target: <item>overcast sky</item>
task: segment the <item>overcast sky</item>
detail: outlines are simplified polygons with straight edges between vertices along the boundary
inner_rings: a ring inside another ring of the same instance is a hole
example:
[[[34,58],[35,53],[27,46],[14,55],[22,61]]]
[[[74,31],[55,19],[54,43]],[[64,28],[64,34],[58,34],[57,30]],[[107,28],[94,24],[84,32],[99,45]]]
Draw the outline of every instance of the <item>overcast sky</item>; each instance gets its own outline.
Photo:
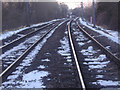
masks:
[[[83,0],[85,1],[81,0],[56,0],[59,2],[63,2],[68,5],[69,9],[73,9],[77,7],[81,7],[81,1],[83,1],[84,8],[85,7],[91,5],[93,0]]]

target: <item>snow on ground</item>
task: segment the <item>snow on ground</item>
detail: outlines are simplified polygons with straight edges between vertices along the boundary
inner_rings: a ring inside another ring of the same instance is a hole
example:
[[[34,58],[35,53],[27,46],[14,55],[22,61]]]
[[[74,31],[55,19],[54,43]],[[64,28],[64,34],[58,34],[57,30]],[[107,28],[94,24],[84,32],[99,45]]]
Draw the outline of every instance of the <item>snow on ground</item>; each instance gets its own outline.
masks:
[[[22,85],[23,85],[22,88],[29,88],[27,87],[32,88],[45,88],[45,86],[43,86],[42,78],[49,75],[49,73],[45,71],[41,71],[36,70],[32,71],[24,75],[23,78],[24,82],[23,80]],[[26,84],[26,82],[27,82],[27,83]]]
[[[103,54],[101,54],[98,57],[93,57],[95,53],[97,53],[99,50],[94,50],[94,48],[92,46],[90,46],[86,49],[82,49],[81,52],[84,55],[88,57],[84,59],[85,61],[83,64],[88,65],[90,71],[91,69],[101,69],[107,66],[107,65],[110,61],[105,61],[106,58],[107,58],[106,55]],[[91,57],[91,58],[90,57]],[[86,62],[87,61],[87,62]]]
[[[116,86],[120,85],[120,82],[116,81],[106,80],[97,80],[97,82],[93,82],[93,84],[98,84],[104,86]]]
[[[49,62],[50,61],[47,57],[47,59],[42,59],[41,61],[45,62]]]
[[[46,71],[42,71],[34,70],[26,74],[24,71],[26,69],[26,65],[28,68],[31,64],[33,60],[38,53],[46,42],[49,37],[52,36],[52,35],[57,28],[62,24],[65,22],[63,22],[61,23],[48,34],[42,41],[43,42],[41,42],[36,46],[34,50],[32,50],[22,62],[16,69],[16,71],[12,72],[12,75],[9,75],[7,79],[8,81],[2,83],[2,88],[14,88],[12,87],[21,88],[45,88],[44,84],[43,86],[42,78],[50,74],[51,73],[49,73]],[[41,68],[45,68],[43,65],[36,68],[39,68],[37,69]],[[51,60],[45,59],[42,60],[45,61],[49,61]],[[18,77],[22,77],[22,79],[17,80]]]
[[[6,52],[4,54],[0,55],[0,59],[2,60],[9,61],[14,61],[16,58],[16,56],[20,56],[29,46],[30,48],[30,45],[34,43],[40,38],[41,34],[42,33],[44,33],[42,32],[40,33],[37,34],[37,35],[30,38],[22,43],[15,47],[14,47]],[[54,32],[56,28],[58,28],[57,26],[55,29],[50,32]],[[48,34],[48,36],[49,38],[51,34]],[[7,65],[4,65],[4,67],[7,67]],[[62,23],[58,25],[59,27]],[[13,63],[11,62],[6,62],[9,63]],[[47,40],[43,41],[46,42],[46,41]],[[43,32],[45,33],[45,31]],[[63,21],[63,23],[64,23],[64,22]],[[26,43],[27,43],[27,44],[26,45]]]
[[[98,79],[94,82],[92,82],[92,84],[104,86],[113,86],[111,85],[116,86],[118,86],[120,82],[118,81],[112,81],[111,79],[109,80],[104,80],[103,77],[109,77],[105,75],[107,74],[103,74],[103,72],[106,72],[106,69],[110,62],[111,61],[107,60],[107,56],[105,54],[101,54],[97,56],[93,56],[96,54],[100,52],[101,50],[99,49],[95,50],[94,47],[89,45],[88,47],[84,48],[83,48],[78,52],[83,54],[82,55],[86,56],[85,57],[83,61],[83,64],[87,66],[89,71],[97,73],[95,78]],[[83,33],[78,30],[79,29],[72,28],[74,32],[73,33],[75,36],[75,38],[79,46],[80,47],[81,47],[88,43],[91,43],[92,41],[86,38]],[[110,46],[107,46],[107,48],[110,48]],[[73,23],[72,23],[73,25],[75,24]]]
[[[73,32],[74,30],[73,34],[75,35],[76,42],[77,41],[79,46],[82,46],[88,43],[92,42],[92,41],[85,37],[82,32],[79,32],[79,29],[77,29],[73,28]],[[83,41],[88,40],[90,41],[85,42]],[[71,23],[74,25],[76,23]]]
[[[70,51],[69,41],[67,36],[64,36],[60,41],[61,45],[62,46],[58,47],[58,53],[62,56],[68,61],[66,62],[72,62],[72,61],[71,57],[72,59]],[[66,31],[65,34],[66,35],[69,33]],[[65,62],[64,64],[66,64]]]
[[[84,49],[80,52],[84,55],[92,55],[96,53],[97,53],[97,52],[93,50],[93,46],[89,46],[88,49]]]
[[[29,46],[25,45],[27,43],[28,45],[29,43],[35,43],[36,40],[38,40],[40,37],[39,36],[34,36],[30,38],[29,39],[21,43],[21,44],[18,45],[18,46],[14,47],[11,49],[7,51],[3,54],[0,57],[1,60],[4,57],[8,56],[8,57],[14,57],[15,54],[20,55],[22,54],[22,52],[14,53],[14,51],[17,51],[22,49],[27,49]],[[9,55],[9,56],[8,55]]]
[[[91,46],[89,46],[88,49],[85,49],[81,50],[81,52],[82,54],[87,56],[88,57],[83,60],[85,60],[83,64],[88,65],[90,71],[91,70],[96,70],[97,68],[97,72],[100,74],[96,75],[96,78],[100,78],[95,82],[92,82],[92,84],[104,86],[116,86],[120,85],[120,81],[106,80],[102,80],[102,78],[106,75],[103,74],[104,75],[100,75],[102,71],[103,72],[104,71],[105,72],[104,68],[106,68],[106,67],[110,62],[110,61],[105,59],[107,58],[106,55],[102,54],[101,54],[97,57],[93,57],[95,53],[96,53],[100,50],[93,50],[95,49]]]
[[[63,56],[70,55],[70,49],[68,39],[67,40],[65,36],[62,40],[60,40],[61,45],[62,43],[61,47],[57,48],[59,49],[61,49],[57,52]]]
[[[29,27],[25,27],[14,31],[9,31],[4,33],[0,35],[0,40],[1,40],[11,37],[11,36],[16,34],[24,30],[35,27],[40,26],[44,24],[52,23],[53,22],[61,20],[64,20],[65,18],[61,19],[55,19],[50,21],[37,24],[34,24]]]
[[[36,67],[39,69],[44,69],[46,67],[43,65],[38,66],[40,67]]]
[[[22,31],[30,28],[31,27],[26,27],[13,31],[9,31],[4,33],[0,35],[0,40],[6,39],[7,38],[18,33]]]
[[[37,33],[37,35],[32,37],[21,43],[17,46],[16,46],[4,53],[5,54],[0,55],[0,59],[1,59],[6,62],[4,63],[7,64],[7,65],[4,65],[4,67],[7,67],[8,64],[9,63],[11,64],[16,58],[17,57],[18,57],[23,54],[24,51],[28,48],[40,38],[40,36],[42,36],[40,32],[38,35]],[[9,61],[9,62],[8,62],[8,61]]]
[[[96,26],[96,27],[101,29],[101,30],[91,27],[94,25],[87,22],[83,21],[82,21],[81,17],[79,20],[81,24],[85,25],[85,26],[94,31],[97,32],[102,35],[106,37],[114,42],[115,42],[119,44],[120,44],[120,37],[118,32],[116,31],[104,29],[99,26]]]

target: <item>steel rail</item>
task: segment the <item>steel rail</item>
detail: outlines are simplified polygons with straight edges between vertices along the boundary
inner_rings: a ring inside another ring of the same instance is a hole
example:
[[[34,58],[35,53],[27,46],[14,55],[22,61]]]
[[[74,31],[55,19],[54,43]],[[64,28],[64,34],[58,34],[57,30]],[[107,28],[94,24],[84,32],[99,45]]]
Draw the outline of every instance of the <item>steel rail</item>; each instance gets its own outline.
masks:
[[[11,42],[5,45],[0,47],[0,50],[4,51],[3,52],[3,53],[13,47],[14,47],[13,43],[14,44],[19,41],[37,32],[40,31],[40,30],[45,28],[51,25],[53,23],[47,25],[40,27],[42,28],[36,29],[36,30],[31,32],[26,35],[14,40]]]
[[[72,21],[70,21],[68,25],[68,30],[69,38],[72,50],[75,61],[77,69],[79,76],[80,81],[82,85],[83,90],[86,90],[86,88],[83,78],[80,66],[79,65],[77,57],[74,46],[72,39],[71,34],[70,26]]]
[[[19,38],[14,40],[7,44],[2,46],[0,46],[0,51],[2,51],[2,53],[3,53],[10,49],[11,48],[15,47],[13,46],[17,44],[16,42],[20,41],[29,36],[41,30],[42,29],[43,29],[51,25],[56,22],[60,21],[64,21],[62,20],[56,20],[58,21],[54,21],[51,23],[46,24],[39,26],[35,26],[28,29],[34,28],[41,27],[37,29]]]
[[[120,58],[119,58],[114,55],[108,50],[100,43],[90,35],[88,34],[90,33],[88,33],[76,22],[79,28],[90,38],[96,43],[106,52],[107,52],[108,56],[112,58],[116,63],[116,64],[120,65]]]
[[[59,26],[57,25],[53,26],[55,27],[53,27],[46,33],[41,37],[40,38],[39,40],[38,40],[31,46],[20,56],[9,66],[0,74],[0,78],[1,78],[6,75],[9,75],[10,72],[9,71],[13,72],[10,70],[14,67],[16,67],[15,64],[16,66],[17,62],[21,62],[22,60],[23,59],[27,56],[30,51],[33,50],[34,47],[39,43],[40,43],[40,42],[44,37],[48,35],[48,33],[54,29],[55,29],[56,26]],[[67,20],[63,22],[60,26],[66,22],[69,20]],[[8,72],[9,72],[9,73],[8,74]]]

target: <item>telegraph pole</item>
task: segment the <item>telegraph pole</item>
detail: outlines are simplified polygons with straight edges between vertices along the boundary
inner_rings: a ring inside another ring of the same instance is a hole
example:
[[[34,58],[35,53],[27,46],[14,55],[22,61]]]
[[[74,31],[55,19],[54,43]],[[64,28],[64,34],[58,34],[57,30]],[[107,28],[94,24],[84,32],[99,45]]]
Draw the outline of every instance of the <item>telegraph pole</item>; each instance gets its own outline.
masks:
[[[83,6],[83,2],[81,2],[81,6],[82,14],[82,20],[85,20],[83,19],[84,13]]]
[[[30,26],[30,11],[29,2],[26,2],[26,26]]]
[[[96,24],[95,19],[95,4],[94,0],[93,1],[93,22],[94,26],[92,27],[96,27],[95,22]]]

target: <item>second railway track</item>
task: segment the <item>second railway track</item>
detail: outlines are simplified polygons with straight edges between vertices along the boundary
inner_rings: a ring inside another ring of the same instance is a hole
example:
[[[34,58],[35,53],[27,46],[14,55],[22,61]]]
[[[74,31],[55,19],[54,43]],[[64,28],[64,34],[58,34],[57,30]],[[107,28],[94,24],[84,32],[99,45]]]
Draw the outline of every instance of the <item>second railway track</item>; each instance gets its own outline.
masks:
[[[45,22],[45,23],[36,24],[29,27],[24,27],[24,28],[22,28],[16,31],[14,31],[13,32],[11,31],[7,34],[8,36],[6,36],[6,34],[5,35],[1,35],[1,39],[0,42],[2,42],[2,46],[0,46],[0,47],[3,47],[11,42],[16,39],[16,40],[22,37],[23,36],[27,35],[29,33],[34,31],[36,31],[43,28],[46,27],[52,24],[57,23],[57,22],[63,21],[64,19],[60,19],[60,20],[53,20],[53,21]],[[9,34],[9,35],[8,34]]]
[[[21,61],[20,60],[24,58],[25,58],[25,57],[38,43],[51,31],[56,27],[58,27],[56,26],[60,23],[56,24],[49,28],[46,28],[38,32],[39,33],[31,37],[19,45],[10,50],[9,50],[2,55],[1,54],[2,64],[3,67],[1,67],[3,71],[0,75],[0,77],[4,76],[4,80],[3,78],[4,81],[5,77],[7,77],[12,70],[13,68],[13,71],[17,64],[18,65]]]
[[[9,37],[10,39],[7,38],[7,39],[3,40],[2,43],[3,43],[3,46],[0,47],[0,50],[2,51],[3,54],[5,52],[10,49],[22,42],[26,39],[34,35],[34,34],[38,33],[41,30],[45,28],[48,28],[57,23],[61,22],[61,20],[58,21],[55,21],[56,22],[48,23],[48,24],[43,25],[40,27],[40,26],[37,27],[37,29],[35,29],[35,26],[34,29],[32,28],[33,30],[31,30],[31,31],[30,30],[25,30],[21,32],[22,33],[25,32],[25,35],[22,35],[20,37],[18,37],[18,34],[14,35],[13,36]],[[28,31],[30,31],[28,32]],[[10,42],[8,43],[8,42]],[[20,33],[20,32],[19,32]],[[16,37],[16,38],[15,38]],[[6,42],[7,42],[7,43]],[[6,44],[5,44],[6,43]]]

